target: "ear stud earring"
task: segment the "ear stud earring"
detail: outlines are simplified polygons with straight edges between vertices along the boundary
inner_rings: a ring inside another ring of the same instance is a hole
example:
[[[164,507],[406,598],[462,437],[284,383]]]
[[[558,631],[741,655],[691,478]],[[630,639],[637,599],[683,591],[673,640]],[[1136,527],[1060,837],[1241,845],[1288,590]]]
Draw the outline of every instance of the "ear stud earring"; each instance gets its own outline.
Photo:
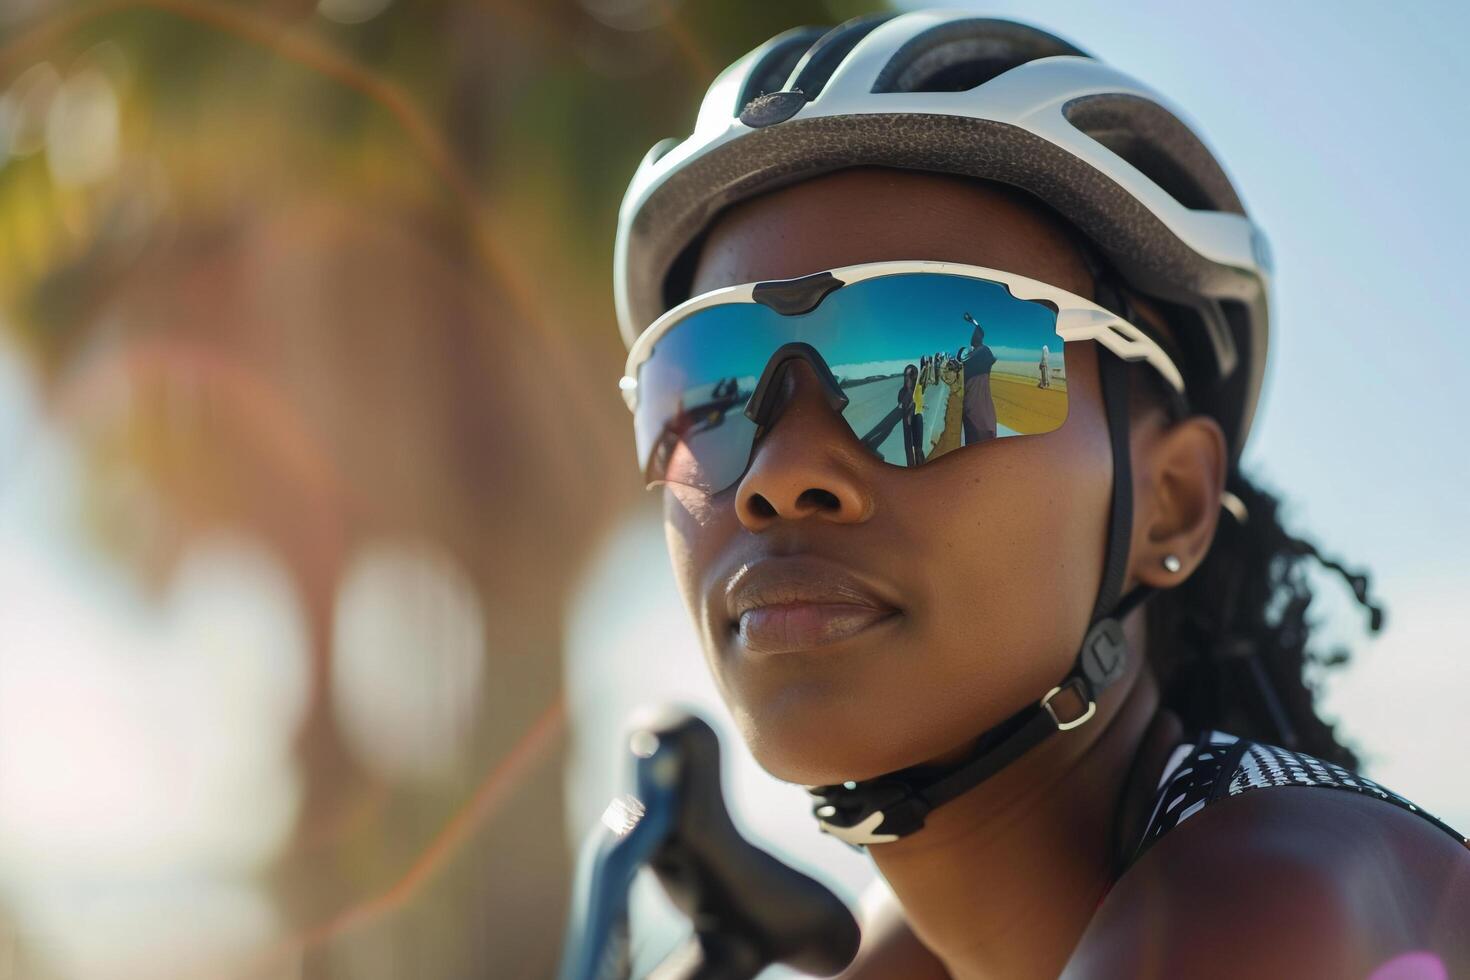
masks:
[[[1180,571],[1182,567],[1182,563],[1178,556],[1171,554],[1166,554],[1162,559],[1162,564],[1166,571],[1172,574]]]

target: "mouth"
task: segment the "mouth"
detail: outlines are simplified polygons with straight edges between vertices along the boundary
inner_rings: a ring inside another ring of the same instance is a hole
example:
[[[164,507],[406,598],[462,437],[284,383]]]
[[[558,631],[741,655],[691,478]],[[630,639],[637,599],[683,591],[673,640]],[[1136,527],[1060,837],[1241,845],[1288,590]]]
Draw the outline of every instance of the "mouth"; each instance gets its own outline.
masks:
[[[897,618],[901,613],[895,604],[882,597],[879,590],[841,566],[819,559],[804,556],[768,559],[743,565],[730,577],[725,590],[725,602],[731,630],[739,644],[750,654],[769,655],[812,650],[847,640]]]

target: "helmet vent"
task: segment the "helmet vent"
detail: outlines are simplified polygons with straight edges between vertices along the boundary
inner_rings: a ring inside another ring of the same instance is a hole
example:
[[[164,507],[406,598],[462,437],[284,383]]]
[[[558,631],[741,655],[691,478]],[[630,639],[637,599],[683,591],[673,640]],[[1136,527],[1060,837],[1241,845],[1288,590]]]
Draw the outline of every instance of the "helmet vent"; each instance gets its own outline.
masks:
[[[1086,57],[1085,52],[1047,32],[1010,21],[987,18],[972,18],[939,24],[913,37],[899,48],[880,72],[872,88],[872,92],[948,92],[969,90],[1023,64],[1042,58],[1065,55]]]
[[[1184,207],[1197,210],[1216,210],[1242,214],[1246,213],[1227,176],[1208,149],[1186,125],[1164,107],[1148,99],[1126,94],[1105,94],[1077,98],[1063,106],[1063,114],[1072,125],[1140,171]]]
[[[828,31],[825,27],[808,26],[790,30],[767,42],[764,53],[758,56],[750,71],[733,107],[732,115],[738,116],[750,102],[765,94],[781,91],[793,69],[809,48]]]
[[[809,99],[815,99],[835,70],[858,43],[876,28],[896,16],[890,12],[853,18],[827,32],[808,49],[794,67],[784,87],[805,93]]]

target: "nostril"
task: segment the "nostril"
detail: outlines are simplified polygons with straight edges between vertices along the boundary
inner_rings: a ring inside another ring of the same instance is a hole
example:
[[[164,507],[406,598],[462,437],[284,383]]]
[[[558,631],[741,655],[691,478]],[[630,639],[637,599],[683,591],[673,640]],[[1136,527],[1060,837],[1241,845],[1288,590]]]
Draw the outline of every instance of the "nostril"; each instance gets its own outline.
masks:
[[[798,497],[797,502],[798,510],[812,509],[820,511],[837,511],[841,510],[841,504],[837,496],[832,492],[818,488],[812,488],[805,491]]]
[[[750,511],[756,516],[765,519],[775,518],[778,512],[774,506],[763,496],[759,494],[753,494],[750,498],[748,504]]]

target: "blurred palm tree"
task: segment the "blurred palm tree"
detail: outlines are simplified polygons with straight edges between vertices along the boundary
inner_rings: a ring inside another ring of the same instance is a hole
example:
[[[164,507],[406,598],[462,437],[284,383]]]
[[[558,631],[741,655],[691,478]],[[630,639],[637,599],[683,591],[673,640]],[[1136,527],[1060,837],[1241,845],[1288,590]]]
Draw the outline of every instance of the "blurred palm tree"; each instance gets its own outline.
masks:
[[[37,386],[46,413],[85,459],[81,521],[100,557],[161,595],[193,542],[221,527],[251,534],[278,555],[307,610],[312,695],[295,744],[305,795],[292,837],[265,872],[287,934],[253,963],[267,974],[298,960],[310,976],[547,976],[555,959],[570,877],[557,753],[561,620],[570,582],[601,532],[639,497],[625,415],[614,386],[621,360],[608,291],[613,228],[623,186],[648,145],[688,129],[704,87],[716,71],[767,37],[801,23],[833,23],[871,6],[813,0],[767,5],[708,0],[399,1],[383,0],[102,0],[17,3],[0,21],[0,331]],[[484,672],[463,751],[446,777],[401,781],[343,735],[343,699],[333,689],[343,580],[365,547],[407,540],[440,556],[470,582],[483,626]]]

